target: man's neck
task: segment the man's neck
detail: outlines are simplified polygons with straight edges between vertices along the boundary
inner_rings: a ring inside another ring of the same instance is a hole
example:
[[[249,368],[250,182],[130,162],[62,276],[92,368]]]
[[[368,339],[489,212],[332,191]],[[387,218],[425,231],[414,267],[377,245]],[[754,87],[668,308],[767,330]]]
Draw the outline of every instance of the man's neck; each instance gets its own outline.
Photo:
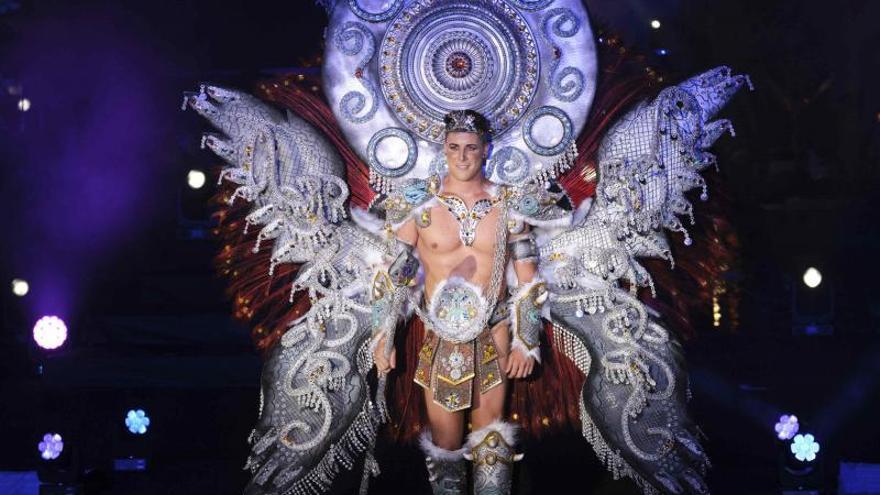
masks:
[[[447,175],[443,180],[443,191],[471,197],[484,194],[486,183],[485,179],[480,173],[470,180],[464,181],[457,180],[450,175]]]

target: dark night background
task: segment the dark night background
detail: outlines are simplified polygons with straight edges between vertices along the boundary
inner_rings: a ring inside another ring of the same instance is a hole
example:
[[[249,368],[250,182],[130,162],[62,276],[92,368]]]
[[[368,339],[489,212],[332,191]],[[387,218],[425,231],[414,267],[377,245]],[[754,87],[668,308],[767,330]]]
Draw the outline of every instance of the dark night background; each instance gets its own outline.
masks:
[[[203,224],[213,183],[196,192],[186,186],[189,169],[210,170],[219,163],[199,147],[199,135],[209,127],[192,112],[180,112],[181,96],[204,80],[251,90],[261,81],[281,74],[315,74],[326,16],[312,1],[170,2],[0,1],[0,197],[2,201],[0,371],[0,471],[35,471],[43,464],[35,445],[46,431],[64,431],[67,468],[88,470],[88,493],[239,493],[245,482],[246,438],[257,416],[259,363],[246,329],[231,320],[231,305],[210,262],[218,246],[209,238],[192,238]],[[694,390],[692,411],[709,438],[706,445],[714,464],[708,483],[717,494],[777,494],[789,482],[837,493],[840,462],[880,463],[880,393],[880,298],[877,294],[879,233],[875,213],[880,172],[880,1],[819,1],[587,0],[595,24],[639,52],[672,83],[722,63],[750,76],[757,90],[739,94],[721,114],[733,121],[738,136],[721,138],[716,146],[721,172],[711,172],[729,199],[728,216],[741,243],[740,262],[727,286],[737,311],[715,328],[710,319],[694,322],[698,335],[686,343]],[[633,494],[632,484],[612,481],[576,431],[527,445],[520,475],[521,493]],[[774,440],[773,425],[781,413],[797,413],[804,430],[814,433],[822,446],[814,473],[798,478],[780,467],[784,445]],[[427,493],[421,456],[414,448],[381,444],[382,473],[370,493]],[[71,335],[61,351],[47,353],[34,347],[30,327],[42,314],[57,314],[67,321]],[[122,424],[127,409],[146,408],[153,422],[147,436],[133,441]],[[149,455],[149,472],[112,474],[111,459],[130,453]],[[807,294],[800,279],[807,266],[820,268],[824,278],[820,288]],[[20,299],[8,287],[16,276],[30,281],[30,294]],[[342,478],[338,493],[353,492],[353,479]],[[23,96],[32,103],[27,113],[16,110]],[[650,19],[661,19],[661,29],[651,30]]]

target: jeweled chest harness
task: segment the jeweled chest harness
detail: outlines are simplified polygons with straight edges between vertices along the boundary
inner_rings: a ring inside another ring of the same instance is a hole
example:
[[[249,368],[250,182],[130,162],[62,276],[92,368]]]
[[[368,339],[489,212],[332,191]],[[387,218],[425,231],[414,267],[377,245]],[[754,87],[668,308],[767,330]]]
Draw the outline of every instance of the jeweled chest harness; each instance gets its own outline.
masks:
[[[446,194],[437,194],[438,201],[445,206],[458,222],[460,226],[459,236],[462,243],[466,246],[471,246],[475,239],[476,228],[480,220],[484,218],[499,200],[495,198],[489,199],[484,198],[479,200],[474,203],[473,207],[469,210],[463,200],[455,196]]]

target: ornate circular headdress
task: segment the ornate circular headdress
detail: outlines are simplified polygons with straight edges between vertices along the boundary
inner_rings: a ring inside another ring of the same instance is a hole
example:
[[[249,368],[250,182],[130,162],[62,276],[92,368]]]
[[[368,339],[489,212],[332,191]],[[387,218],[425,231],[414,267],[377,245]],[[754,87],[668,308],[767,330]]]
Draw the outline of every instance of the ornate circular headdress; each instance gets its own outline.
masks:
[[[446,130],[445,115],[451,111],[471,109],[487,118],[494,145],[485,171],[492,182],[514,185],[555,177],[574,162],[576,137],[585,123],[595,89],[596,65],[595,46],[586,11],[580,0],[326,0],[330,18],[323,68],[323,88],[350,145],[370,166],[372,187],[386,193],[408,178],[424,178],[443,164],[442,144]]]

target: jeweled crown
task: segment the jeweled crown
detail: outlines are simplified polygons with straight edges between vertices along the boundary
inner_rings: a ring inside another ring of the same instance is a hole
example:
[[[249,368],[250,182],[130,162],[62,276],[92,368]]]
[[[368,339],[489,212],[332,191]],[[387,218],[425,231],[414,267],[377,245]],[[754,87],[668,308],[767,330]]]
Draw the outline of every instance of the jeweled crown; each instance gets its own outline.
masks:
[[[454,110],[447,113],[444,117],[445,130],[447,133],[452,132],[470,132],[479,134],[482,139],[486,141],[491,133],[489,122],[482,114],[470,109],[463,110]]]

